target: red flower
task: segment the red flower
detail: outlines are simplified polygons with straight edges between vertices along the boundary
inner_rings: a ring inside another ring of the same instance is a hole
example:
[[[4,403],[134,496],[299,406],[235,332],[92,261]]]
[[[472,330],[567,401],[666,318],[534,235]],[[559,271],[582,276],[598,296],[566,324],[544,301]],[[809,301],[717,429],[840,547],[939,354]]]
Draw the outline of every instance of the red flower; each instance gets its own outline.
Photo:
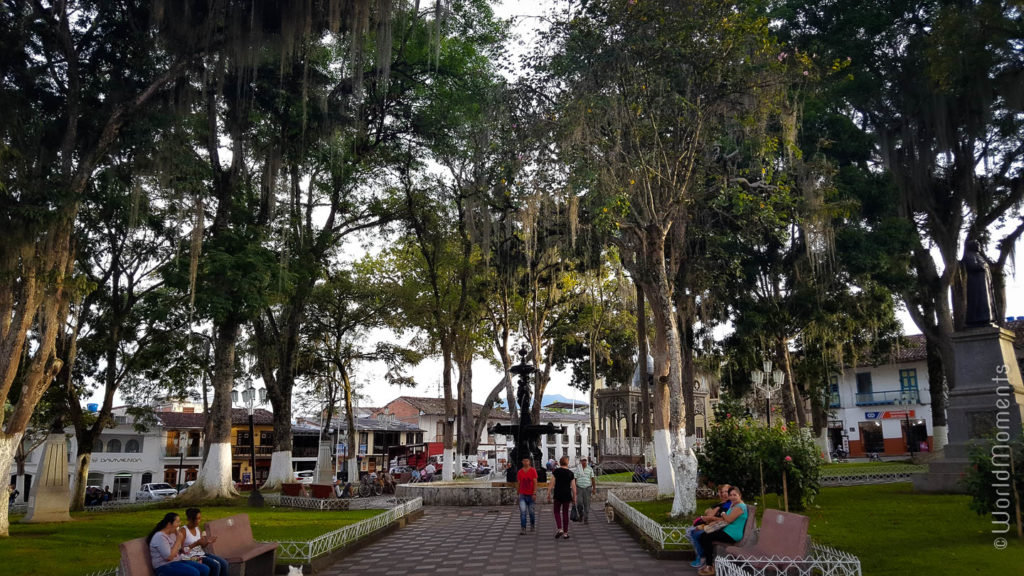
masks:
[[[786,455],[785,460],[787,462],[792,462],[792,460],[791,456]]]

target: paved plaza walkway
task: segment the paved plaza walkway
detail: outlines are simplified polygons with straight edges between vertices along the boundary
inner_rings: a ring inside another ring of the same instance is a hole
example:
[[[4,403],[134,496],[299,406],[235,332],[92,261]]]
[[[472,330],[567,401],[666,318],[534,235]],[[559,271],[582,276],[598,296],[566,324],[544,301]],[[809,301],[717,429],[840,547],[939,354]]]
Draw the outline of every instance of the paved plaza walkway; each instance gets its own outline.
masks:
[[[571,538],[554,540],[555,531],[551,505],[538,505],[537,531],[519,536],[519,515],[516,506],[501,507],[424,507],[424,516],[343,558],[337,564],[321,573],[331,576],[408,574],[413,575],[441,574],[476,576],[526,576],[534,574],[557,574],[595,576],[651,576],[665,574],[696,574],[685,560],[657,560],[628,532],[617,523],[608,524],[600,506],[589,524],[572,523]]]

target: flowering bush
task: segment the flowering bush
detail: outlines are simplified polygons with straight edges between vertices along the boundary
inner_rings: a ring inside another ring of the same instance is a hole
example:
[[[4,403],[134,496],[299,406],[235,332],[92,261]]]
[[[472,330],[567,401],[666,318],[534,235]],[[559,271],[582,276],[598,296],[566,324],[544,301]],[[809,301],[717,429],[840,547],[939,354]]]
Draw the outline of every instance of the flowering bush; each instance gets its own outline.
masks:
[[[728,417],[717,421],[708,430],[702,453],[698,455],[699,472],[706,481],[716,484],[726,483],[738,486],[749,499],[760,493],[761,471],[763,467],[765,490],[781,495],[783,490],[782,471],[786,469],[788,494],[791,510],[803,510],[819,492],[820,456],[810,436],[793,427],[778,425],[769,428],[752,420]]]

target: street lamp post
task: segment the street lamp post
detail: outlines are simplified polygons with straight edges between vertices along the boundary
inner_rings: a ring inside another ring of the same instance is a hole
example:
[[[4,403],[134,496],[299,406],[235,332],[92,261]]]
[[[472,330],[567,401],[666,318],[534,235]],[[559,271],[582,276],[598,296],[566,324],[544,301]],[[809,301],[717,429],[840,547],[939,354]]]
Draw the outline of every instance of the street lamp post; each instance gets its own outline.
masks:
[[[904,411],[906,428],[906,439],[911,460],[913,462],[915,450],[914,441],[912,438],[912,431],[910,423],[910,407],[913,403],[911,395],[906,392],[902,392],[899,398],[896,402]]]
[[[385,472],[390,473],[389,440],[388,436],[390,432],[389,429],[390,424],[395,421],[395,415],[386,409],[376,415],[378,422],[384,428],[383,432],[384,462],[383,467]]]
[[[184,452],[187,440],[182,430],[179,430],[178,442],[179,458],[179,463],[176,488],[180,491],[183,483],[184,483],[182,475]]]
[[[264,503],[264,499],[260,493],[256,482],[255,463],[254,409],[256,404],[262,404],[266,402],[266,388],[257,389],[253,386],[251,381],[249,381],[246,388],[242,392],[242,400],[246,407],[248,412],[248,420],[250,436],[250,445],[251,449],[250,458],[250,471],[252,487],[248,500],[249,507],[262,507]],[[232,399],[237,402],[237,391],[232,391]]]
[[[771,400],[772,394],[779,391],[784,381],[785,375],[781,370],[777,369],[772,371],[772,360],[764,360],[763,365],[764,371],[756,369],[751,372],[751,378],[756,388],[762,392],[766,397],[766,418],[767,426],[771,427],[770,417],[771,409]]]

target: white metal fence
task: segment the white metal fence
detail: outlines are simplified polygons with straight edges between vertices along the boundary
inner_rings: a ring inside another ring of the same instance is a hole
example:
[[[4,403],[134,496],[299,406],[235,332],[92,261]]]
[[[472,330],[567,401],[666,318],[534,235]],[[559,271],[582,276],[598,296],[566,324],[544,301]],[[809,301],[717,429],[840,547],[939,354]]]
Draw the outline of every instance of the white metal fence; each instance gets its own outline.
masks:
[[[664,526],[638,511],[621,499],[623,494],[616,490],[608,492],[606,504],[612,507],[616,514],[625,518],[653,541],[663,550],[667,545],[682,544],[689,546],[689,542],[685,537],[686,526]]]
[[[782,574],[797,576],[862,576],[860,560],[851,554],[826,546],[812,543],[811,550],[808,556],[794,559],[786,557],[748,557],[738,558],[731,555],[725,555],[718,557],[715,564],[716,574],[727,576],[774,576]]]
[[[846,468],[831,470],[827,467],[823,467],[819,481],[821,486],[844,486],[866,484],[879,484],[908,481],[913,474],[927,472],[927,467],[923,465],[905,464],[891,464],[866,467]]]
[[[340,528],[309,541],[285,541],[279,542],[278,559],[288,561],[300,561],[307,564],[313,560],[383,528],[411,513],[422,508],[423,502],[422,498],[415,498],[366,520]]]

